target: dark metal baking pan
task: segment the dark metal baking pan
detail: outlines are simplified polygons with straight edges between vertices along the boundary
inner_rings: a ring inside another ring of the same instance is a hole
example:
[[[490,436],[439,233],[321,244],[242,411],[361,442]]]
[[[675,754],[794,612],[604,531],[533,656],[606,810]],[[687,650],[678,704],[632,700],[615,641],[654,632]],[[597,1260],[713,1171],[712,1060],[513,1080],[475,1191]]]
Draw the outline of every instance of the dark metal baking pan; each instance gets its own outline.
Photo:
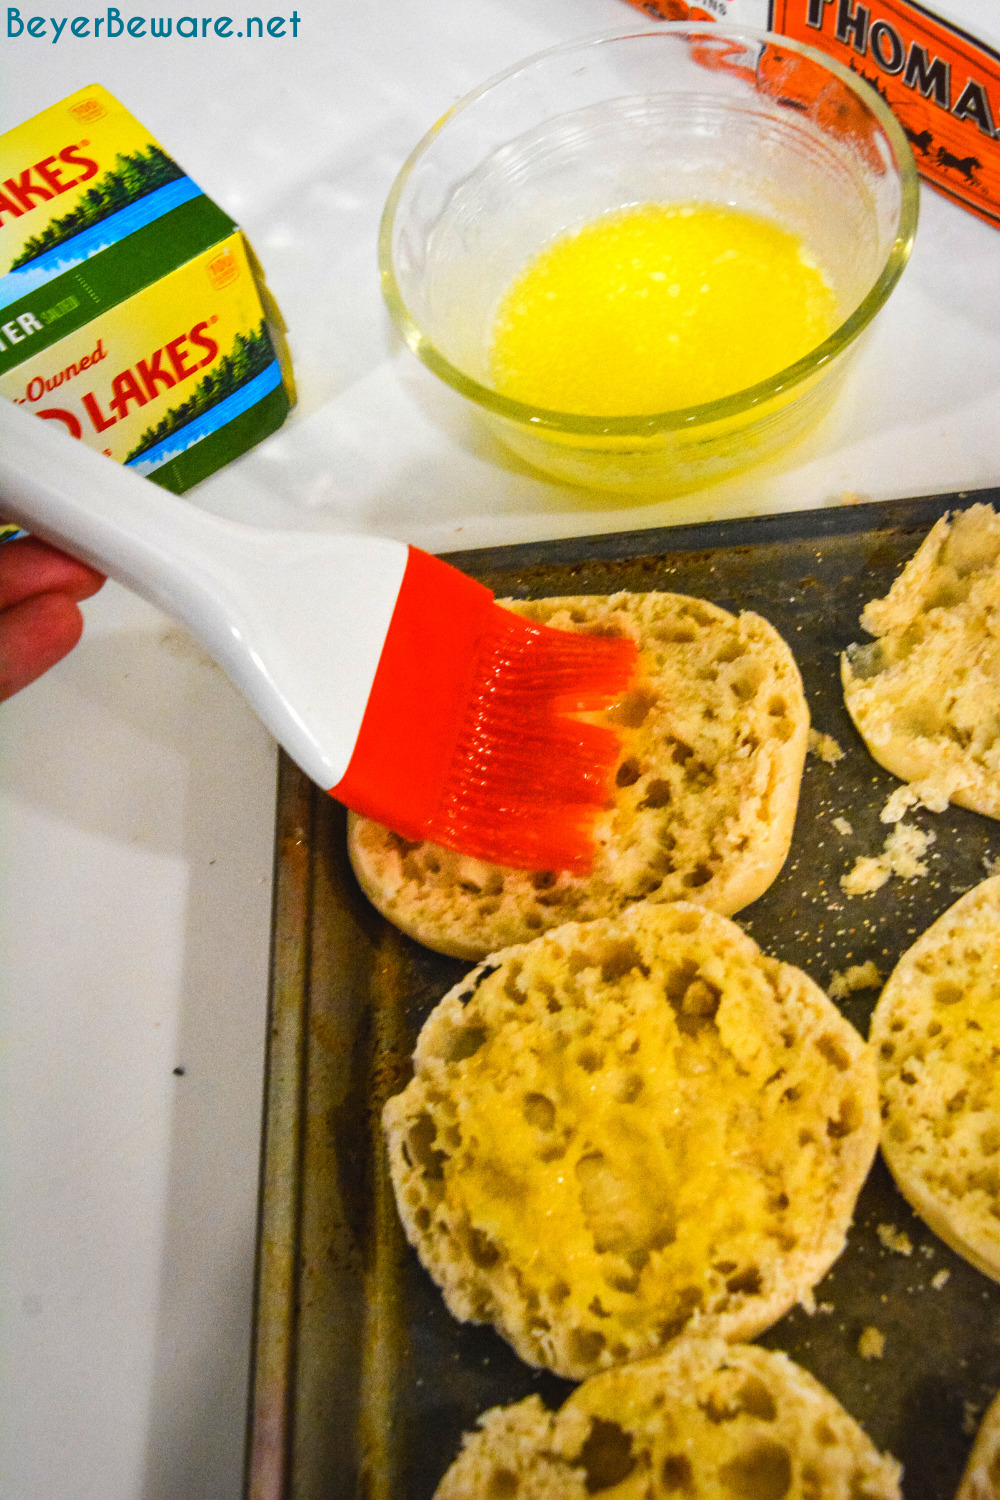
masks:
[[[271,998],[246,1494],[257,1500],[428,1500],[479,1412],[536,1391],[556,1405],[570,1386],[524,1366],[492,1328],[455,1323],[404,1239],[394,1206],[378,1124],[383,1101],[406,1083],[415,1036],[431,1008],[468,966],[430,953],[386,924],[359,893],[346,859],[344,812],[283,758],[279,783]],[[995,490],[461,553],[451,559],[503,597],[664,589],[702,596],[732,610],[751,608],[767,617],[789,641],[801,668],[814,725],[849,752],[834,766],[809,757],[791,854],[777,882],[738,919],[767,952],[801,966],[824,987],[834,972],[872,959],[884,976],[914,937],[987,872],[985,861],[1000,853],[1000,824],[959,809],[910,816],[936,833],[927,877],[906,883],[895,878],[871,897],[846,899],[838,882],[858,854],[878,852],[887,832],[878,815],[895,781],[871,761],[843,708],[837,655],[860,634],[857,617],[866,600],[881,595],[938,515],[981,499],[1000,503]],[[860,1197],[848,1248],[816,1291],[817,1312],[795,1308],[761,1340],[788,1352],[822,1380],[883,1448],[904,1461],[906,1500],[952,1500],[978,1417],[1000,1383],[1000,1288],[950,1251],[909,1211],[879,1159]],[[875,994],[869,989],[843,1001],[843,1010],[864,1033]],[[885,1336],[882,1358],[861,1358],[858,1337],[869,1326]],[[835,816],[848,818],[854,833],[844,838],[832,826]]]

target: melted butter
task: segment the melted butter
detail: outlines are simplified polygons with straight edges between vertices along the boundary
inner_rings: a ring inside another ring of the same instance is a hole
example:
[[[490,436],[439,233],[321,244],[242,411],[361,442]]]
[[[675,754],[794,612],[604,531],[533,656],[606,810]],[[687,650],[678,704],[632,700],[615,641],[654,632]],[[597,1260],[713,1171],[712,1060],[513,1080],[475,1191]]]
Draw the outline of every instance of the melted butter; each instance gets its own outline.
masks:
[[[632,1299],[641,1279],[646,1302],[668,1316],[678,1291],[703,1286],[715,1249],[724,1244],[737,1265],[770,1261],[765,1233],[776,1221],[768,1202],[778,1184],[809,1197],[826,1189],[809,1180],[816,1158],[789,1136],[788,1123],[762,1104],[761,1089],[776,1060],[760,1039],[762,995],[731,993],[723,999],[717,1024],[692,1037],[682,1035],[657,982],[629,975],[629,1005],[604,1004],[596,1023],[589,1007],[555,1033],[545,1020],[497,1032],[468,1062],[460,1112],[461,1132],[470,1149],[461,1169],[460,1193],[471,1223],[491,1241],[503,1245],[542,1290],[567,1277],[574,1285],[574,1301],[586,1309],[594,1298],[625,1327],[649,1317]]]
[[[659,412],[715,400],[770,377],[814,349],[837,325],[836,297],[799,238],[770,220],[729,207],[694,203],[647,203],[606,215],[553,242],[526,266],[502,299],[495,322],[490,358],[491,376],[499,392],[536,406],[579,414],[622,415]]]

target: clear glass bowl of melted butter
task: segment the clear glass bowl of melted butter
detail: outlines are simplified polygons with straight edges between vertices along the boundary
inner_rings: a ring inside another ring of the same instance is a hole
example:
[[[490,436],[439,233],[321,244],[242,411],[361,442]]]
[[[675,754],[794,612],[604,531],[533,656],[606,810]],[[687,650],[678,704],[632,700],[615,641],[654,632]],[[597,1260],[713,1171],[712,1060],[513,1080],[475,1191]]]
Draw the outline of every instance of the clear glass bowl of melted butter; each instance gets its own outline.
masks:
[[[518,64],[458,102],[417,145],[394,183],[383,213],[379,249],[383,293],[394,321],[411,349],[440,379],[471,403],[523,460],[564,482],[618,492],[627,500],[683,493],[779,457],[814,430],[840,389],[858,341],[888,299],[911,254],[920,196],[912,154],[900,127],[877,93],[854,74],[809,47],[766,33],[712,24],[663,23],[559,46]]]

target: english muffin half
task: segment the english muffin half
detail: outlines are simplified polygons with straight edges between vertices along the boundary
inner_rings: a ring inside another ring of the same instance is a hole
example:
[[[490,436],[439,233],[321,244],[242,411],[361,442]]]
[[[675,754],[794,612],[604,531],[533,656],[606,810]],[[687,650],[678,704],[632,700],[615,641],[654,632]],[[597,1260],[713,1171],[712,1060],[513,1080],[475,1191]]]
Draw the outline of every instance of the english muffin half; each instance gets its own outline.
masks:
[[[890,976],[873,1013],[870,1034],[880,1076],[883,1154],[903,1195],[937,1235],[986,1274],[1000,1281],[1000,916],[1000,877],[991,877],[960,898],[903,955]]]
[[[349,826],[349,855],[359,883],[378,910],[405,932],[430,948],[471,961],[569,921],[617,915],[639,900],[688,900],[730,916],[754,900],[774,881],[788,853],[806,750],[808,714],[798,670],[786,643],[767,621],[750,612],[735,616],[705,601],[671,593],[623,594],[504,603],[518,614],[563,630],[632,636],[640,645],[640,675],[626,697],[602,718],[616,726],[623,740],[612,804],[597,818],[595,859],[590,875],[512,870],[461,856],[434,844],[409,842],[370,820],[352,815]]]
[[[950,801],[995,818],[1000,816],[1000,519],[990,506],[978,504],[966,511],[939,519],[884,598],[869,602],[861,616],[862,627],[876,638],[872,643],[850,646],[841,661],[845,704],[873,757],[890,772],[917,786],[922,801],[939,811]]]
[[[652,1354],[692,1329],[734,1340],[754,1337],[810,1291],[842,1249],[856,1197],[876,1150],[879,1125],[875,1064],[864,1041],[804,972],[766,957],[734,923],[690,903],[638,904],[617,919],[571,924],[493,956],[441,1000],[421,1031],[414,1057],[415,1077],[383,1111],[392,1176],[405,1231],[457,1319],[493,1323],[524,1360],[578,1380],[608,1366]]]
[[[955,1500],[1000,1500],[1000,1394],[989,1406],[981,1421]]]
[[[591,1377],[575,1390],[557,1413],[546,1410],[537,1394],[513,1406],[487,1411],[438,1486],[434,1500],[580,1500],[605,1490],[622,1500],[872,1500],[900,1500],[900,1467],[892,1457],[882,1454],[827,1389],[785,1355],[751,1346],[691,1339],[660,1356]]]

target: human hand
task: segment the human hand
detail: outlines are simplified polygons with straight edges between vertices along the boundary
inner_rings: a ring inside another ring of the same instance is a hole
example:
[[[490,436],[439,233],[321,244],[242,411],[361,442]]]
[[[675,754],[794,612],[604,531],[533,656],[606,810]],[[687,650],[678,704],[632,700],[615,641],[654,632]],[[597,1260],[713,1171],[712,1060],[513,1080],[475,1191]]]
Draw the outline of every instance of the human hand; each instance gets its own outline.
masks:
[[[104,581],[101,574],[31,536],[0,545],[0,702],[34,681],[70,651],[79,638],[84,624],[78,602],[98,592]]]

